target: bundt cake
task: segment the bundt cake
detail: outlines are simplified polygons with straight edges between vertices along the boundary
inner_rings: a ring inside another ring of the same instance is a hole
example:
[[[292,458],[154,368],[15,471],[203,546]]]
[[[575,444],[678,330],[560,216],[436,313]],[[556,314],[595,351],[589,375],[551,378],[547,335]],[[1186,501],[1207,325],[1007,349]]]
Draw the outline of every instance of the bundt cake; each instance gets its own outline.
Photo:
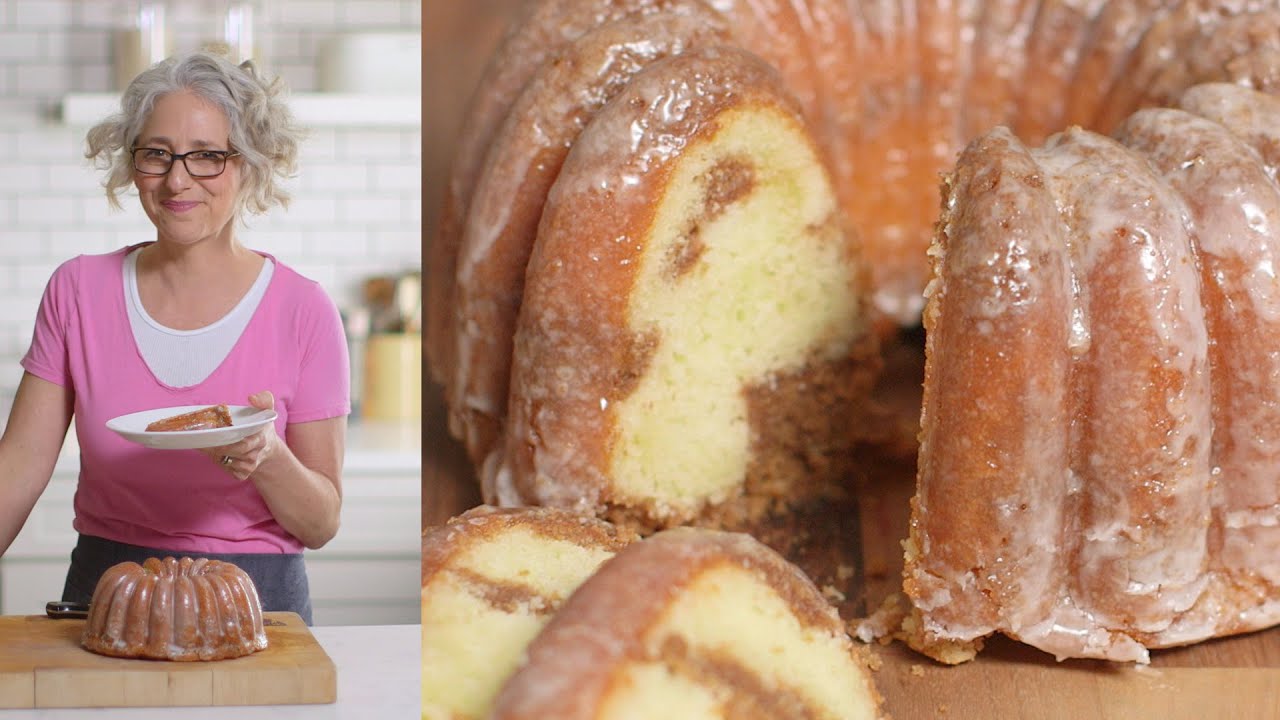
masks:
[[[834,610],[800,570],[746,534],[676,527],[627,546],[581,584],[528,647],[527,658],[498,693],[491,720],[606,720],[635,717],[675,717],[690,720],[751,717],[764,719],[823,718],[850,720],[879,717],[879,696],[869,675],[867,649],[853,644]]]
[[[879,411],[868,401],[880,341],[923,320],[928,340],[919,476],[904,584],[912,606],[904,632],[917,647],[950,662],[970,657],[986,634],[1004,632],[1058,655],[1143,660],[1151,649],[1276,623],[1276,489],[1261,471],[1280,442],[1272,439],[1273,354],[1271,249],[1280,121],[1273,92],[1280,86],[1280,0],[979,0],[903,3],[881,0],[532,0],[493,58],[468,112],[429,266],[427,349],[432,375],[445,386],[452,432],[466,443],[488,503],[558,505],[648,532],[686,522],[749,531],[788,557],[787,530],[807,530],[800,507],[842,507],[857,443],[873,437]],[[1235,235],[1206,232],[1230,214]],[[937,179],[947,174],[940,220]]]
[[[877,0],[717,0],[704,4],[723,17],[736,42],[778,69],[818,138],[844,213],[866,248],[873,311],[906,326],[918,323],[929,266],[923,258],[936,217],[937,179],[971,138],[1003,123],[1032,144],[1072,123],[1107,133],[1137,107],[1172,103],[1190,84],[1225,80],[1268,90],[1280,84],[1277,0],[1094,0],[1054,1],[972,0],[956,3],[902,3]],[[428,307],[428,360],[437,381],[451,383],[458,324],[453,297],[459,246],[468,225],[476,221],[470,207],[498,132],[523,89],[540,68],[560,62],[575,39],[605,23],[640,14],[698,15],[700,0],[532,0],[495,53],[474,96],[453,166],[439,231],[431,244]]]
[[[98,581],[91,599],[89,613],[82,637],[82,645],[92,652],[117,657],[182,661],[217,660],[249,655],[268,646],[259,597],[252,579],[234,564],[217,560],[167,557],[162,560],[150,557],[141,565],[129,561],[110,567]]]
[[[921,446],[903,584],[914,609],[903,634],[914,646],[949,663],[970,658],[984,636],[998,631],[1056,655],[1146,662],[1149,649],[1174,646],[1280,623],[1280,284],[1272,267],[1280,260],[1280,188],[1257,148],[1271,148],[1280,115],[1261,123],[1250,114],[1274,101],[1246,88],[1216,85],[1188,91],[1183,107],[1206,107],[1244,132],[1241,138],[1216,121],[1177,109],[1143,109],[1123,121],[1112,139],[1074,127],[1032,150],[1003,128],[984,134],[966,149],[945,186],[944,213],[932,254],[936,268],[924,317],[927,336]]]
[[[919,4],[825,0],[531,0],[494,55],[473,98],[455,157],[439,230],[430,248],[427,347],[430,371],[445,387],[452,433],[463,440],[485,486],[486,501],[499,502],[495,481],[503,461],[516,319],[522,308],[528,259],[541,226],[546,197],[557,178],[568,175],[560,166],[581,130],[652,60],[714,43],[733,43],[777,69],[785,92],[795,98],[834,186],[839,210],[832,224],[850,231],[864,261],[845,264],[869,304],[869,324],[918,323],[929,267],[925,253],[937,214],[937,178],[969,139],[1002,123],[1033,144],[1070,123],[1108,133],[1137,107],[1172,102],[1189,84],[1217,79],[1264,88],[1276,86],[1280,9],[1279,0],[1079,0],[1069,2],[990,0]]]
[[[424,720],[466,720],[484,718],[498,688],[510,676],[527,644],[573,591],[595,569],[634,538],[607,523],[553,508],[500,509],[480,506],[424,532],[422,578],[422,716]]]

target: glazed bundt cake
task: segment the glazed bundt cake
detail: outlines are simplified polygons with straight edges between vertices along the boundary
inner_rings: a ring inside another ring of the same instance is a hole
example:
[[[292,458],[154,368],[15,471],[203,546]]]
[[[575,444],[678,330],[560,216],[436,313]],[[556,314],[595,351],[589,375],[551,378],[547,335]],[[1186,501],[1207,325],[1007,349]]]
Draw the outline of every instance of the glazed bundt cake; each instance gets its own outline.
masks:
[[[552,508],[522,508],[502,509],[480,506],[424,532],[422,543],[423,558],[422,593],[422,716],[424,720],[464,720],[484,718],[497,691],[514,670],[526,646],[570,594],[597,567],[635,538],[603,521]]]
[[[957,3],[912,3],[830,0],[532,0],[493,57],[474,96],[453,166],[439,232],[431,244],[428,308],[428,356],[435,379],[447,385],[454,370],[457,324],[453,297],[459,248],[471,218],[471,199],[484,183],[481,179],[493,141],[525,86],[539,69],[562,61],[574,40],[606,23],[642,14],[699,15],[709,8],[722,17],[738,44],[777,68],[816,134],[845,215],[866,248],[873,311],[904,325],[918,324],[929,267],[923,259],[936,217],[937,179],[971,138],[1002,123],[1033,144],[1073,123],[1107,133],[1137,107],[1171,104],[1191,84],[1224,80],[1266,90],[1280,85],[1277,0],[1091,0],[1027,2],[979,0]]]
[[[1146,662],[1149,651],[1280,623],[1280,285],[1272,268],[1280,258],[1280,186],[1260,153],[1274,147],[1276,121],[1259,123],[1253,113],[1275,101],[1246,88],[1218,85],[1188,91],[1183,107],[1205,107],[1244,132],[1239,137],[1219,122],[1178,109],[1142,109],[1123,122],[1112,139],[1073,127],[1032,150],[1003,128],[979,137],[964,153],[946,185],[943,217],[932,253],[936,269],[924,318],[928,330],[918,485],[907,548],[904,588],[914,608],[904,633],[911,644],[949,663],[970,658],[984,636],[999,631],[1061,657],[1089,657]]]
[[[1137,107],[1170,103],[1190,84],[1218,79],[1265,89],[1276,85],[1280,8],[1278,0],[1081,0],[1077,2],[1011,2],[1007,0],[912,4],[832,0],[531,0],[496,52],[473,99],[455,157],[439,231],[432,240],[429,261],[427,348],[430,370],[445,388],[452,433],[462,439],[483,480],[487,502],[500,502],[495,481],[503,464],[516,320],[523,306],[528,260],[541,227],[546,196],[564,172],[560,166],[582,130],[652,60],[711,44],[733,43],[777,69],[784,93],[794,97],[834,186],[839,209],[832,224],[848,231],[863,260],[845,263],[853,284],[867,297],[870,325],[918,323],[929,267],[925,254],[937,215],[937,178],[970,138],[1003,123],[1032,145],[1070,123],[1108,133]]]
[[[813,718],[850,720],[879,717],[879,697],[869,673],[867,649],[853,644],[834,610],[799,569],[747,535],[703,529],[675,528],[633,543],[606,562],[575,591],[528,647],[527,657],[496,697],[491,720],[608,720],[636,717],[677,717],[686,720],[745,718],[778,719]]]
[[[268,646],[259,597],[252,579],[234,564],[217,560],[167,557],[147,559],[142,565],[129,561],[112,566],[100,578],[94,590],[81,644],[92,652],[117,657],[188,661],[220,660],[248,655]]]
[[[867,395],[878,370],[877,344],[923,319],[928,342],[917,495],[904,584],[912,605],[903,633],[918,647],[950,662],[970,657],[985,634],[1005,632],[1058,655],[1144,660],[1147,650],[1276,623],[1276,490],[1261,471],[1272,458],[1272,322],[1269,231],[1280,146],[1275,91],[1280,85],[1280,0],[969,0],[960,3],[818,0],[532,0],[495,55],[470,109],[429,260],[427,359],[448,400],[451,431],[465,442],[489,503],[551,505],[603,517],[645,533],[685,522],[752,532],[788,557],[792,534],[829,524],[801,521],[804,507],[840,508],[856,461],[851,451],[884,419]],[[1187,149],[1191,136],[1218,150],[1212,160]],[[962,157],[946,181],[938,240],[938,179]],[[1232,231],[1207,231],[1234,213]]]

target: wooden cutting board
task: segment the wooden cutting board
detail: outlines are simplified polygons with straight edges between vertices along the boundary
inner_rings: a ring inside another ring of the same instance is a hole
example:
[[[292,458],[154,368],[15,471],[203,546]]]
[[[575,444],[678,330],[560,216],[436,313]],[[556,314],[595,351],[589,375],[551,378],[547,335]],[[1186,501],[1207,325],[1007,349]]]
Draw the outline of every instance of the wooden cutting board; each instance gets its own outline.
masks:
[[[81,619],[53,619],[43,616],[0,616],[0,708],[191,706],[316,704],[336,701],[336,667],[297,613],[264,612],[269,648],[245,657],[211,662],[178,662],[113,658],[84,651],[79,642],[85,621]]]

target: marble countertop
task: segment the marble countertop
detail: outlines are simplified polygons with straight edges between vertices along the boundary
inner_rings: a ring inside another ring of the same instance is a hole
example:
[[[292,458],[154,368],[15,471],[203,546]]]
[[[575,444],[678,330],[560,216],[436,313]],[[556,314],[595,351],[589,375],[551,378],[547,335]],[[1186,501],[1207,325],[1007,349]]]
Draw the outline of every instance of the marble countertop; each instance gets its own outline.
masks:
[[[169,720],[179,716],[187,720],[223,720],[230,717],[240,720],[365,720],[372,718],[419,718],[421,711],[420,683],[421,651],[421,625],[384,625],[380,626],[315,626],[310,630],[337,668],[337,700],[334,704],[312,705],[212,707],[115,708],[0,710],[0,720]]]

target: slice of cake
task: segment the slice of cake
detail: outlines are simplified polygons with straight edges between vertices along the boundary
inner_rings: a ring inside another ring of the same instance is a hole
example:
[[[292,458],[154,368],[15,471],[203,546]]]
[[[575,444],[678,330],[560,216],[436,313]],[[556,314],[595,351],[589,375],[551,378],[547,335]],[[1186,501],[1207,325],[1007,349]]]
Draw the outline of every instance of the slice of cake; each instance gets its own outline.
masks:
[[[633,544],[606,563],[574,593],[528,648],[528,659],[503,687],[494,704],[492,720],[611,720],[616,718],[667,717],[691,720],[730,718],[854,720],[879,717],[879,696],[870,679],[865,648],[853,646],[836,613],[802,571],[748,535],[678,527]]]
[[[424,532],[422,543],[422,716],[424,720],[471,720],[485,717],[492,697],[514,669],[526,645],[573,590],[603,562],[633,539],[605,522],[550,508],[497,509],[483,505]]]
[[[631,76],[653,61],[698,45],[722,44],[730,39],[723,18],[704,4],[692,3],[683,11],[634,14],[594,28],[566,46],[555,62],[546,63],[530,80],[492,140],[485,166],[470,201],[469,216],[458,251],[455,294],[454,371],[445,384],[447,402],[452,409],[450,423],[465,443],[474,465],[481,470],[485,501],[496,502],[486,467],[506,414],[513,338],[522,300],[527,261],[532,250],[547,194],[579,132],[608,100],[625,87]]]
[[[562,506],[650,529],[690,522],[734,500],[767,508],[844,492],[852,461],[851,449],[865,428],[866,399],[879,363],[864,311],[862,267],[857,242],[843,232],[833,190],[808,128],[774,71],[752,54],[732,48],[695,48],[650,64],[601,110],[575,142],[547,199],[529,266],[515,340],[505,458],[491,483],[501,503]]]
[[[156,420],[146,426],[145,432],[167,432],[199,430],[226,427],[230,427],[232,423],[228,406],[224,405],[217,405]]]

